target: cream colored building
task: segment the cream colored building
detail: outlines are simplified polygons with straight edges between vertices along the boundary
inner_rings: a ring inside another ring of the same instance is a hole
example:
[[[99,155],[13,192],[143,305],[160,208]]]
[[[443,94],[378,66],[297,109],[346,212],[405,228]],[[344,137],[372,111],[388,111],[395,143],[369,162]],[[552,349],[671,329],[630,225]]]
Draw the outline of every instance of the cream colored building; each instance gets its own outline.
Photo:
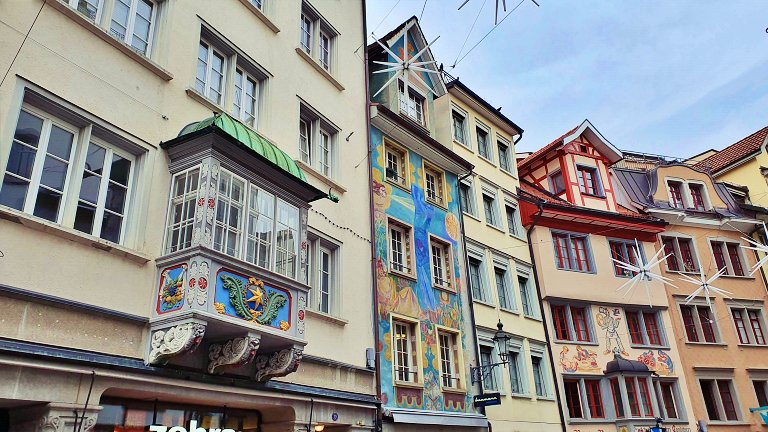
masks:
[[[366,116],[365,64],[359,47],[365,43],[364,2],[316,0],[28,0],[0,2],[0,69],[8,72],[0,85],[0,339],[0,430],[8,422],[12,431],[83,431],[142,430],[151,423],[189,428],[192,419],[201,427],[243,431],[309,430],[314,424],[346,430],[373,430],[376,420],[376,386],[366,350],[373,347],[370,222],[368,178]]]
[[[472,175],[460,181],[460,195],[467,256],[467,264],[480,359],[479,369],[475,369],[473,380],[481,381],[483,393],[500,393],[501,405],[486,407],[486,414],[494,431],[562,430],[553,378],[553,364],[546,345],[546,338],[525,231],[521,223],[518,205],[519,182],[516,167],[515,145],[522,136],[523,130],[459,80],[446,75],[447,95],[435,100],[437,123],[437,139],[475,166]],[[512,334],[507,355],[509,364],[501,365],[500,351],[492,339],[500,321],[503,329]]]

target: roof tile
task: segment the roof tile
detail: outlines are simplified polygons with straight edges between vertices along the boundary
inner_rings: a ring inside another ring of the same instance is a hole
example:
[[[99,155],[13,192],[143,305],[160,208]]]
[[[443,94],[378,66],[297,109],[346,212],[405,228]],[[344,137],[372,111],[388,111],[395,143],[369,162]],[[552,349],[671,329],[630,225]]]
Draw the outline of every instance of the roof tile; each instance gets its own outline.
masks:
[[[717,172],[737,162],[751,154],[758,151],[768,136],[768,125],[759,130],[701,161],[695,167],[711,171],[712,172]]]

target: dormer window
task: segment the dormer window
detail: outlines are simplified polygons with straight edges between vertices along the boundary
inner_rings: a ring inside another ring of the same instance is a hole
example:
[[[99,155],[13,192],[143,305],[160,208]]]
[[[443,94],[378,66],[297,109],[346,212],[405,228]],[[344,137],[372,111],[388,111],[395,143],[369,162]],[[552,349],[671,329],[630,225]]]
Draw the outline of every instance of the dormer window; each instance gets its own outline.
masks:
[[[669,192],[670,198],[670,205],[675,208],[683,209],[685,207],[684,205],[682,193],[682,183],[675,181],[668,181]]]
[[[421,125],[425,125],[423,107],[424,97],[418,94],[409,87],[408,93],[406,96],[403,82],[399,80],[399,100],[400,112],[404,114]]]
[[[589,195],[598,196],[602,195],[597,171],[596,167],[580,166],[579,164],[576,168],[579,185],[581,193]]]
[[[561,171],[559,170],[549,176],[549,180],[550,190],[553,194],[558,195],[565,191],[564,179]]]
[[[705,211],[706,207],[704,202],[703,191],[703,185],[697,184],[688,184],[692,201],[692,209],[696,210]]]

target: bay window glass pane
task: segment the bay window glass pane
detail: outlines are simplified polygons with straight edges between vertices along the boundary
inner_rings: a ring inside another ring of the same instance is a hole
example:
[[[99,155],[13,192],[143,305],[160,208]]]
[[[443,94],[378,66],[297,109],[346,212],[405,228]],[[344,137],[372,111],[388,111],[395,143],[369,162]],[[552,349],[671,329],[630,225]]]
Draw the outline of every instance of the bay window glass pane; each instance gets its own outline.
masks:
[[[130,5],[124,0],[116,0],[113,9],[113,14],[110,29],[112,35],[121,40],[125,39],[127,30],[130,11]]]
[[[185,173],[177,174],[174,180],[174,184],[172,188],[173,194],[170,202],[168,236],[168,240],[167,252],[173,252],[190,247],[192,236],[195,213],[197,193],[199,185],[199,170],[196,169]]]
[[[275,271],[292,278],[296,278],[297,262],[296,264],[299,240],[298,236],[299,232],[299,212],[297,208],[279,199],[277,205],[276,258]]]
[[[249,203],[248,228],[246,255],[246,260],[258,266],[265,268],[271,268],[271,256],[274,227],[274,195],[251,186]]]
[[[152,23],[151,23],[153,8],[154,5],[150,2],[145,0],[139,0],[137,3],[135,17],[133,32],[133,36],[131,44],[136,50],[143,54],[147,53],[151,27]]]

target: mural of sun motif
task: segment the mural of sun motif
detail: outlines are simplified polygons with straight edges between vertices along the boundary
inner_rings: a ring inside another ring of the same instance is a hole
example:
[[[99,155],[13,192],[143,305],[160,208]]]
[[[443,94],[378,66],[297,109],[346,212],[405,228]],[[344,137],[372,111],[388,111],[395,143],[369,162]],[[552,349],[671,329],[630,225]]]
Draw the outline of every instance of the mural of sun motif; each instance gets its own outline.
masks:
[[[445,220],[445,225],[446,233],[454,240],[459,240],[460,228],[459,221],[453,213],[446,213]]]

